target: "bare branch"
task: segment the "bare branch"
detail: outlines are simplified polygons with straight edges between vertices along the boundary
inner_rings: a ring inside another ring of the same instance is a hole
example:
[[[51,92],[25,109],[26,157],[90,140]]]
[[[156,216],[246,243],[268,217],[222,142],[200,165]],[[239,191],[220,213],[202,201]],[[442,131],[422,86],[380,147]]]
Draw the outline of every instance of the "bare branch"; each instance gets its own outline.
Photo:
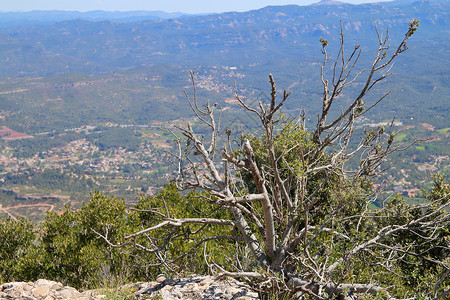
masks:
[[[147,228],[136,233],[126,236],[125,235],[125,239],[129,239],[149,232],[167,226],[180,227],[184,225],[182,224],[210,224],[221,225],[234,226],[234,222],[230,220],[220,219],[195,218],[193,219],[177,219],[167,220],[149,228]]]

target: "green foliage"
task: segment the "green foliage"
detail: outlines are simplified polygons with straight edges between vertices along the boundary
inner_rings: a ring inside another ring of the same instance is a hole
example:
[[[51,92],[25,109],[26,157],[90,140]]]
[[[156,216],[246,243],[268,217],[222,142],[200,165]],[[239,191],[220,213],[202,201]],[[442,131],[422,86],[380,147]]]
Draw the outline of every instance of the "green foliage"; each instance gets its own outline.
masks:
[[[407,38],[410,38],[416,31],[419,26],[419,20],[415,19],[409,22],[409,28],[407,33],[405,34]]]
[[[172,270],[176,272],[187,275],[195,273],[200,274],[208,272],[208,267],[205,261],[204,253],[205,247],[200,241],[204,239],[212,238],[206,245],[206,252],[209,258],[218,263],[224,264],[224,253],[234,252],[235,241],[223,241],[213,239],[214,236],[229,236],[233,234],[232,228],[225,228],[221,226],[214,225],[190,224],[175,229],[171,229],[170,233],[165,229],[160,229],[151,234],[156,240],[170,236],[170,240],[165,240],[160,243],[158,243],[162,250],[166,250],[166,261],[176,260]],[[206,196],[193,190],[182,197],[174,184],[170,184],[162,189],[160,193],[154,196],[142,197],[139,201],[136,207],[142,226],[146,228],[156,225],[165,219],[190,218],[230,218],[229,213],[220,207],[216,207],[208,201]],[[154,254],[140,253],[143,260],[155,260]],[[153,273],[158,272],[168,272],[168,269],[163,266],[154,270]],[[142,238],[139,242],[145,242]]]
[[[353,261],[353,265],[346,272],[358,281],[377,280],[386,286],[392,286],[389,293],[404,297],[415,295],[427,299],[436,293],[440,293],[450,288],[450,277],[447,271],[440,262],[449,264],[449,247],[450,227],[440,227],[436,229],[423,229],[415,224],[411,230],[401,231],[391,236],[388,240],[383,242],[388,247],[394,248],[398,245],[408,245],[408,251],[397,253],[393,256],[389,249],[383,246],[372,248],[371,252],[362,253]],[[428,192],[424,191],[427,202],[433,203],[432,207],[425,209],[408,203],[400,196],[393,197],[384,207],[374,211],[374,217],[358,225],[363,229],[352,239],[359,240],[363,238],[365,234],[370,235],[378,231],[382,228],[394,228],[399,224],[406,224],[423,217],[426,213],[437,212],[434,216],[422,220],[429,223],[445,214],[445,210],[437,211],[438,208],[449,201],[450,193],[450,187],[445,182],[445,177],[437,174],[434,178],[434,188]],[[389,257],[390,261],[388,265],[382,265]]]
[[[126,263],[130,258],[119,249],[109,246],[95,232],[107,237],[114,243],[121,244],[125,233],[137,227],[137,219],[132,215],[127,214],[125,201],[95,192],[91,196],[90,202],[77,211],[73,211],[67,206],[61,214],[50,212],[42,226],[41,247],[43,251],[42,263],[45,267],[43,276],[56,279],[77,287],[85,287],[92,286],[112,276],[129,276],[128,280],[132,280],[142,274],[138,271],[131,275],[132,264]]]
[[[291,121],[283,116],[281,119],[280,130],[275,134],[274,141],[275,157],[279,158],[277,164],[281,177],[286,179],[286,185],[290,188],[289,192],[293,198],[297,186],[290,183],[302,177],[306,187],[302,195],[297,195],[297,197],[307,197],[312,195],[309,201],[314,203],[313,208],[310,210],[312,219],[308,221],[313,225],[317,223],[329,214],[331,210],[336,210],[342,215],[354,213],[361,209],[365,194],[371,189],[371,183],[368,178],[364,178],[353,181],[345,177],[338,173],[329,174],[325,169],[314,174],[306,174],[307,171],[317,166],[319,162],[325,166],[329,160],[329,154],[324,151],[315,151],[315,145],[310,134],[299,124]],[[252,136],[247,136],[253,149],[256,161],[258,165],[267,170],[271,170],[272,166],[268,165],[269,159],[269,154],[267,148],[267,138],[264,134],[262,137]],[[242,174],[246,186],[249,193],[256,193],[255,186],[250,174]],[[300,224],[304,222],[304,219],[299,219]],[[306,206],[310,203],[302,203]]]
[[[414,295],[429,297],[436,291],[443,292],[450,286],[450,278],[447,273],[447,269],[437,262],[448,263],[450,253],[448,249],[450,230],[445,227],[423,229],[419,226],[410,230],[402,230],[386,239],[381,239],[379,245],[375,245],[367,251],[360,251],[350,258],[341,260],[348,250],[354,248],[377,235],[383,229],[394,228],[400,224],[408,224],[435,210],[449,201],[449,187],[443,176],[434,176],[434,188],[429,192],[424,192],[427,203],[434,201],[434,205],[426,210],[419,206],[407,203],[404,199],[398,196],[393,198],[381,208],[369,212],[365,211],[365,199],[372,189],[372,184],[366,175],[355,181],[337,172],[330,174],[325,171],[321,171],[313,175],[304,176],[306,168],[314,168],[314,162],[320,160],[326,163],[329,152],[318,153],[313,157],[307,155],[315,145],[299,125],[286,122],[276,134],[274,140],[275,156],[283,159],[277,159],[277,166],[291,192],[295,190],[289,184],[289,177],[305,177],[306,188],[305,195],[312,195],[313,208],[309,210],[309,226],[325,226],[345,235],[348,238],[342,238],[331,232],[319,232],[308,244],[308,252],[315,256],[317,264],[330,264],[334,262],[342,261],[333,272],[332,277],[336,282],[376,282],[383,287],[392,286],[389,290],[391,294],[403,297],[410,297]],[[251,136],[250,140],[258,165],[270,175],[273,166],[268,165],[269,157],[265,136],[259,137]],[[250,176],[242,174],[249,193],[255,193],[255,187]],[[440,211],[422,222],[430,222],[444,215],[445,211]],[[298,230],[303,229],[306,219],[301,216],[298,220]],[[308,273],[303,264],[297,264],[299,274]],[[405,247],[408,251],[392,252],[398,245]],[[269,186],[274,186],[272,177],[265,175]],[[297,250],[301,254],[304,250],[302,245]],[[358,218],[362,213],[366,214],[366,218]],[[253,209],[262,209],[253,205]]]
[[[450,130],[450,128],[444,128],[436,130],[437,132],[445,134],[449,132]]]
[[[93,231],[95,231],[108,238],[113,242],[119,244],[123,242],[123,236],[137,227],[139,222],[134,214],[128,214],[124,201],[110,196],[96,192],[91,195],[91,201],[83,206],[79,211],[72,211],[68,205],[60,214],[53,212],[49,212],[45,220],[39,227],[36,235],[32,224],[23,218],[15,221],[8,218],[0,222],[1,239],[0,244],[0,271],[1,281],[22,280],[35,280],[43,277],[60,281],[75,287],[94,287],[113,278],[121,278],[125,281],[146,278],[145,270],[135,268],[131,257],[121,250],[110,246]]]
[[[450,229],[446,227],[440,227],[436,230],[425,230],[415,225],[413,231],[401,231],[393,235],[366,251],[359,252],[337,267],[333,275],[335,282],[353,282],[358,283],[377,282],[379,286],[390,287],[388,292],[401,298],[409,298],[414,296],[425,299],[431,299],[435,293],[440,294],[450,288],[450,277],[447,269],[437,262],[449,263],[449,253],[448,246],[450,234]],[[422,217],[428,212],[434,211],[440,206],[448,203],[450,190],[449,185],[445,184],[444,177],[439,175],[435,177],[434,188],[429,192],[425,192],[428,201],[435,204],[429,211],[425,211],[419,206],[409,204],[400,197],[394,197],[382,208],[371,211],[371,217],[360,219],[356,224],[355,217],[343,218],[339,224],[332,224],[332,228],[347,235],[349,239],[340,239],[331,233],[322,232],[314,239],[309,248],[310,253],[320,253],[334,249],[316,263],[334,262],[339,260],[346,251],[371,238],[383,228],[394,228],[400,224],[407,224]],[[395,253],[390,251],[390,247],[394,248],[400,245],[408,245],[408,251]],[[426,222],[432,222],[435,217],[422,220]],[[437,217],[444,215],[444,211],[437,212]],[[377,295],[378,299],[382,299],[382,295]],[[370,297],[366,299],[375,299]]]
[[[400,142],[404,141],[406,139],[408,135],[407,133],[402,133],[404,134],[397,134],[395,137],[395,141],[399,141]]]
[[[139,147],[140,141],[135,132],[134,129],[117,127],[112,127],[110,128],[106,128],[101,132],[88,135],[87,139],[95,144],[102,151],[107,150],[113,148],[118,148],[120,147],[128,150],[129,151],[136,151]]]
[[[22,218],[15,220],[9,217],[8,218],[0,220],[0,283],[3,282],[13,281],[18,279],[25,280],[29,278],[24,266],[26,266],[30,257],[28,255],[34,248],[35,233],[32,223],[26,219]]]
[[[108,239],[111,244],[118,245],[129,242],[123,238],[130,233],[156,224],[163,219],[162,214],[167,214],[171,218],[192,218],[206,215],[212,218],[230,217],[224,211],[205,204],[202,195],[194,191],[182,196],[173,185],[168,185],[158,195],[141,198],[136,206],[136,211],[129,212],[123,200],[97,192],[92,193],[90,202],[84,205],[78,210],[73,210],[67,205],[61,213],[49,212],[44,222],[34,229],[32,223],[25,219],[13,220],[9,218],[0,220],[0,282],[16,280],[35,280],[39,278],[46,278],[59,281],[77,288],[95,288],[120,282],[124,283],[141,280],[147,280],[162,272],[166,272],[165,268],[148,266],[148,263],[155,259],[155,255],[138,249],[132,246],[117,248],[107,244],[101,235]],[[195,224],[188,226],[184,226],[172,232],[173,240],[162,242],[169,253],[165,259],[169,260],[179,257],[175,262],[173,271],[179,274],[205,273],[208,269],[204,256],[203,244],[198,243],[201,239],[222,235],[233,235],[232,228],[223,228],[211,225],[204,227]],[[209,258],[224,265],[223,252],[234,252],[235,242],[212,240],[207,243],[206,251]],[[133,240],[149,250],[156,245],[145,237]],[[155,236],[164,236],[167,232],[159,229]]]
[[[16,174],[7,173],[4,178],[9,184],[31,186],[39,187],[39,189],[48,191],[63,190],[69,192],[84,192],[93,188],[93,183],[91,179],[86,179],[76,167],[69,167],[64,170],[54,169],[46,169],[42,170],[30,169],[27,172]],[[74,177],[72,173],[78,173],[80,177]]]

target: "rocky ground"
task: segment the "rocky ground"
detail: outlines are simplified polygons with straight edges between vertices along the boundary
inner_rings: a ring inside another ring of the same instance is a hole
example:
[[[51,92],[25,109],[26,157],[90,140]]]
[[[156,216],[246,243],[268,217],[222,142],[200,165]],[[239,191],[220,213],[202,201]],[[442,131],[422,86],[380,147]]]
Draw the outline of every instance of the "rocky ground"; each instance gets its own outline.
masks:
[[[188,278],[178,279],[169,279],[162,275],[159,275],[154,282],[143,282],[130,284],[114,289],[107,289],[91,290],[80,292],[73,288],[57,282],[41,279],[34,282],[20,282],[6,283],[0,286],[0,299],[43,300],[69,299],[74,300],[131,299],[160,299],[167,300],[184,299],[188,300],[213,299],[255,300],[259,298],[257,293],[252,291],[249,286],[234,279],[211,276],[193,276]]]

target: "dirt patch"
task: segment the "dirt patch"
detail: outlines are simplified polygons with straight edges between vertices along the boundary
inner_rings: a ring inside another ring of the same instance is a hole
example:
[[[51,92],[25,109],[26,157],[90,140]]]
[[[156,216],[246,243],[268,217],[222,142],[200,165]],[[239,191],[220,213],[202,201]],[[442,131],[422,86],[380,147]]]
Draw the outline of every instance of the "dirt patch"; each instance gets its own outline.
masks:
[[[432,131],[434,131],[435,127],[433,125],[426,123],[421,123],[420,125],[426,129]]]
[[[23,133],[17,132],[5,126],[2,126],[0,129],[0,138],[4,139],[5,140],[15,140],[22,139],[33,138],[33,136]]]
[[[161,148],[169,148],[172,146],[170,145],[164,140],[151,140],[150,142],[154,147]]]

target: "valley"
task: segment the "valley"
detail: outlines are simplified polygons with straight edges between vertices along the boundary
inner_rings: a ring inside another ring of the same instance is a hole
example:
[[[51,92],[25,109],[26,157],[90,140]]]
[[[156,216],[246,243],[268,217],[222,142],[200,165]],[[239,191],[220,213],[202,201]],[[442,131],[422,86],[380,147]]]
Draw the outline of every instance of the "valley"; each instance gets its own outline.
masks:
[[[376,46],[375,18],[381,33],[389,27],[389,36],[400,39],[410,19],[420,19],[419,31],[410,42],[408,52],[399,58],[392,71],[396,75],[374,89],[366,101],[372,105],[387,91],[392,91],[388,97],[366,115],[358,126],[359,130],[388,126],[395,116],[396,142],[407,145],[415,140],[419,141],[392,155],[382,166],[386,173],[374,179],[373,185],[383,195],[374,203],[378,205],[395,192],[415,202],[423,201],[421,190],[431,188],[432,174],[441,173],[450,176],[449,159],[449,63],[449,1],[422,1],[414,2],[394,1],[381,4],[349,5],[271,6],[255,11],[194,16],[170,16],[158,19],[139,16],[90,17],[81,15],[79,19],[53,17],[55,21],[43,22],[0,24],[0,216],[27,216],[37,222],[43,219],[47,210],[58,211],[66,205],[78,208],[89,199],[89,193],[98,190],[125,199],[131,205],[141,196],[155,193],[172,179],[174,168],[167,159],[179,132],[173,137],[166,130],[192,123],[197,126],[186,97],[194,97],[189,71],[195,72],[196,96],[200,105],[216,103],[221,110],[221,130],[231,129],[235,137],[254,131],[257,119],[241,110],[235,99],[236,91],[247,104],[256,106],[270,102],[269,72],[273,74],[279,88],[292,92],[283,112],[293,118],[298,117],[304,108],[307,128],[312,128],[317,120],[323,87],[320,81],[320,68],[323,62],[319,40],[324,36],[330,43],[330,53],[336,54],[341,19],[349,49],[357,43],[362,45],[360,62],[354,71],[364,73],[363,68],[371,59]],[[340,95],[338,106],[343,106],[356,97],[361,80]],[[330,76],[331,68],[324,71]]]

